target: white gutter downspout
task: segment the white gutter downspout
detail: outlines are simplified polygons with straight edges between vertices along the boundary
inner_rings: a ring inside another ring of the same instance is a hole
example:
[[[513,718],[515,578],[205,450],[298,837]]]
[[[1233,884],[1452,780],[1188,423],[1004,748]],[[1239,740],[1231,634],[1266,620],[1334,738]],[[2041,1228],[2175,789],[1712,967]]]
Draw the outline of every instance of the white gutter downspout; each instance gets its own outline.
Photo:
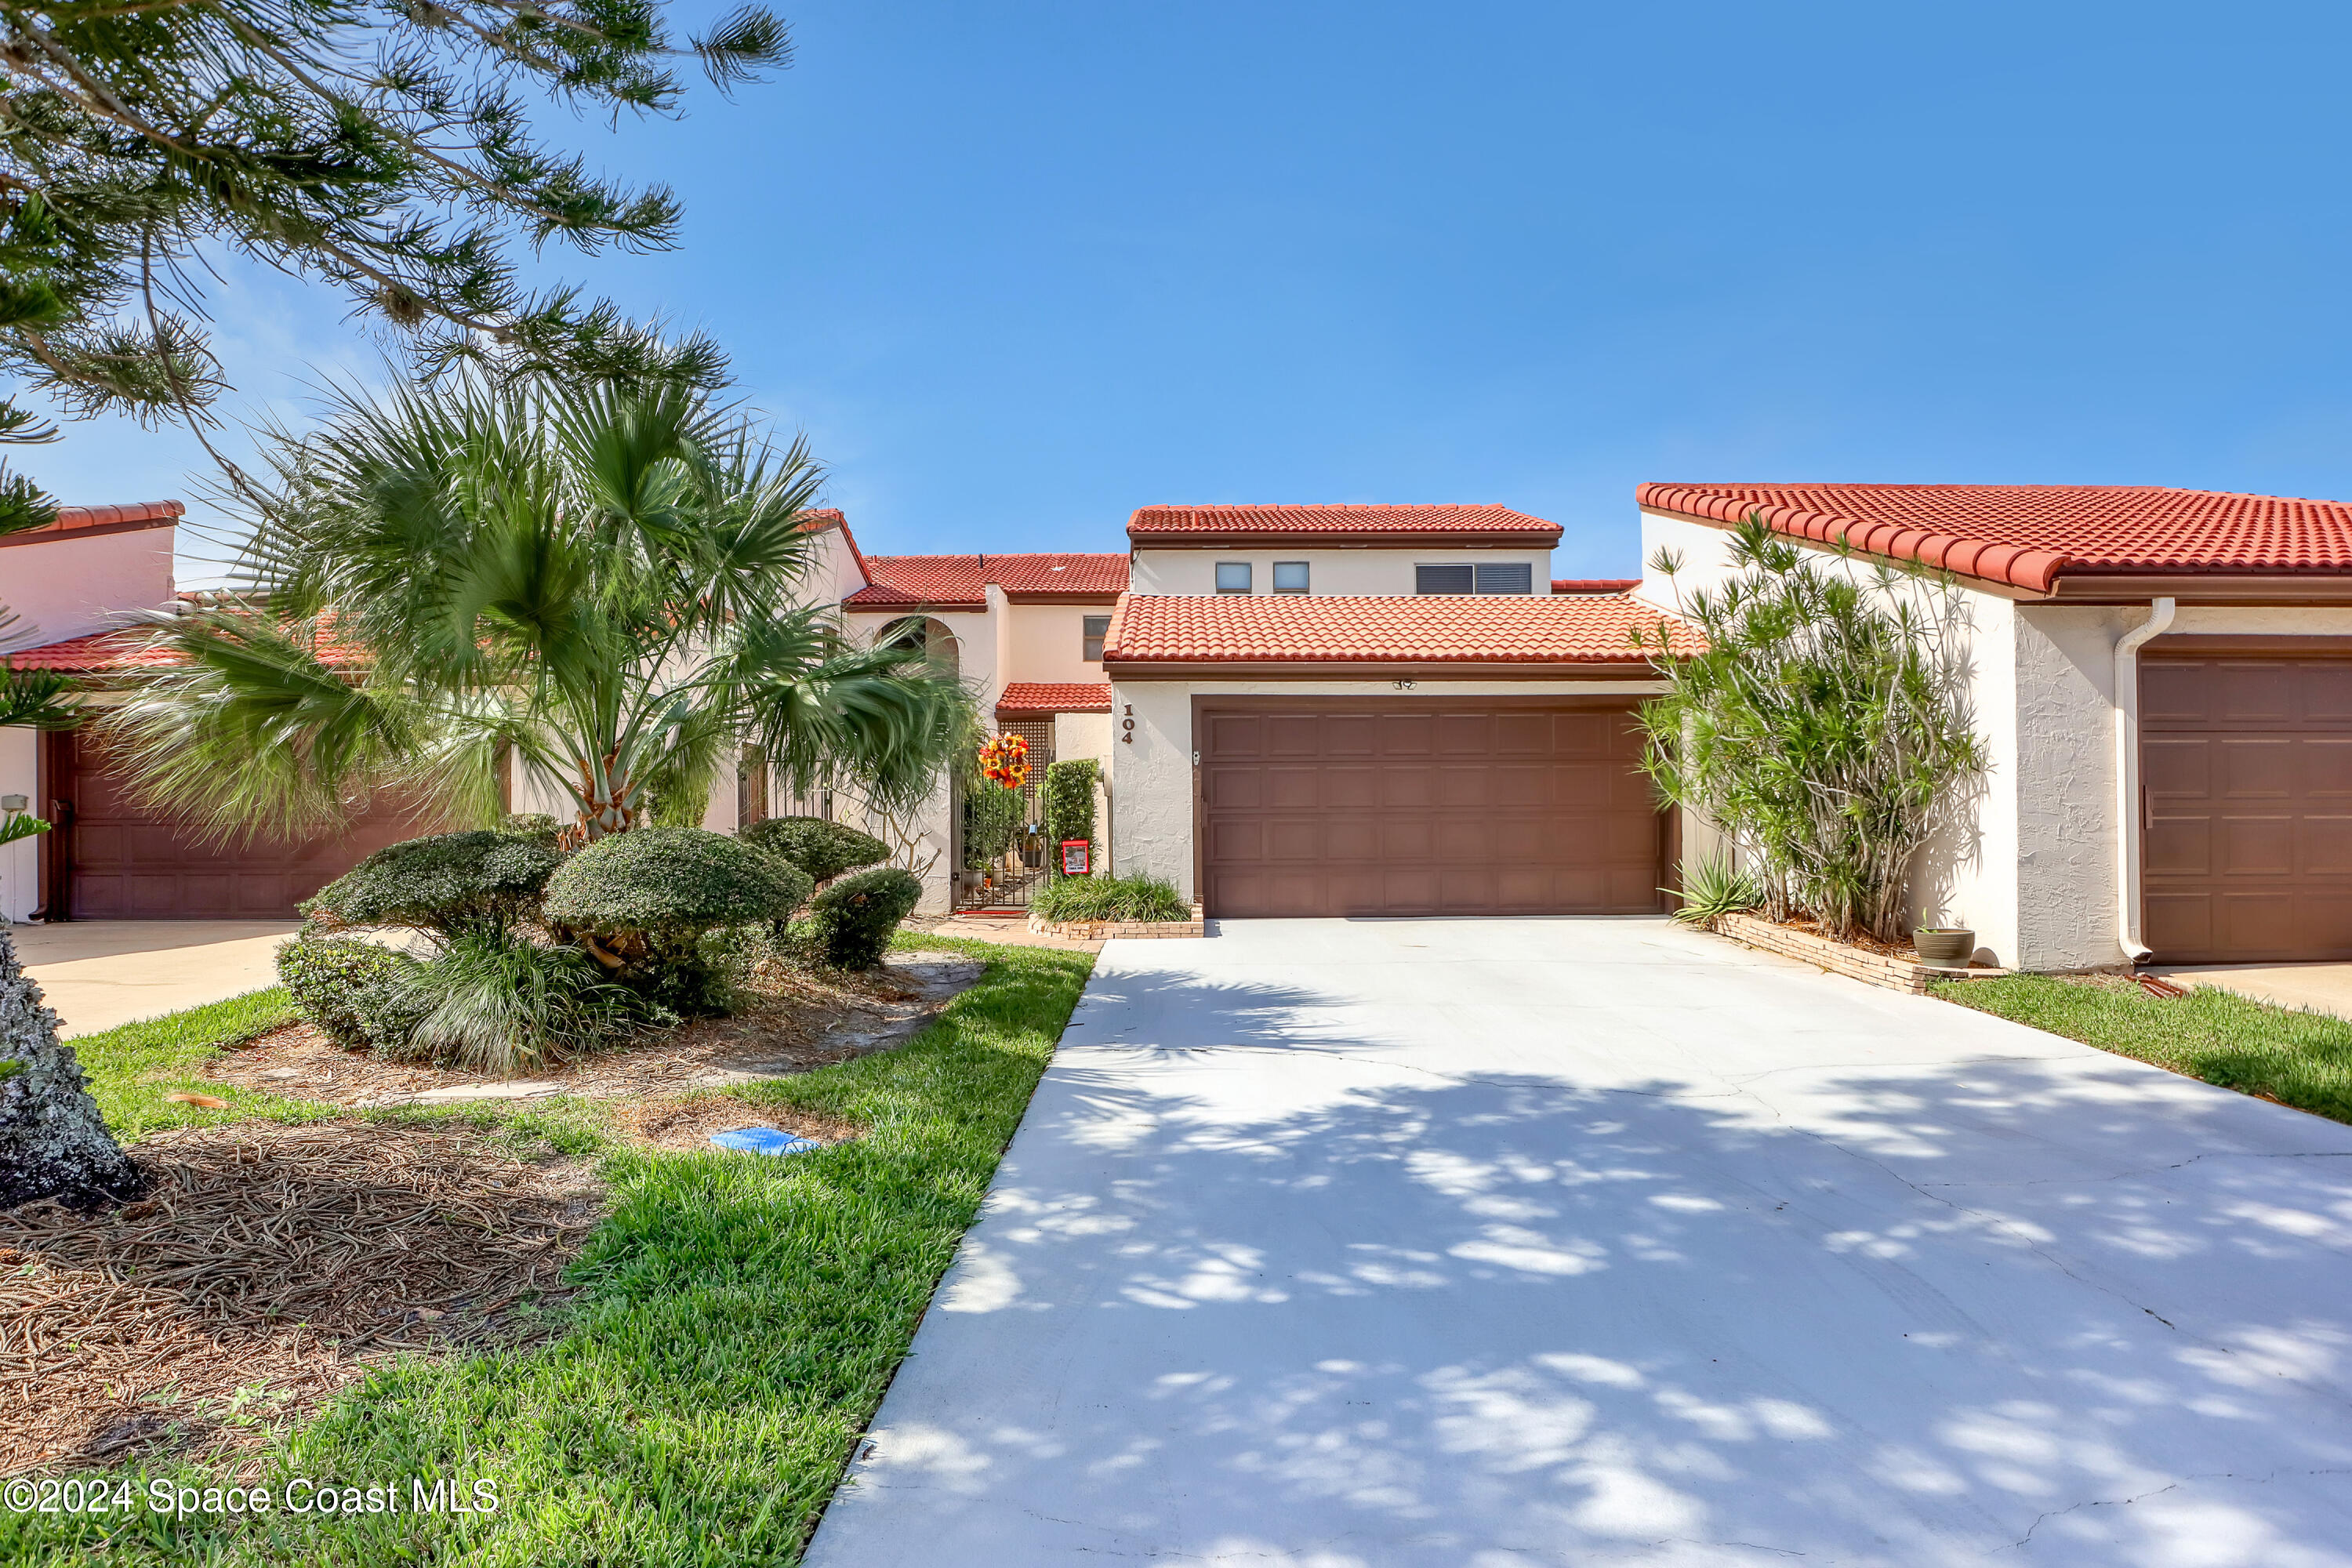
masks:
[[[2115,646],[2116,818],[2118,835],[2118,937],[2128,962],[2137,966],[2152,952],[2139,939],[2139,913],[2142,852],[2138,771],[2138,648],[2170,627],[2175,617],[2176,599],[2168,596],[2153,599],[2147,621],[2121,637]]]

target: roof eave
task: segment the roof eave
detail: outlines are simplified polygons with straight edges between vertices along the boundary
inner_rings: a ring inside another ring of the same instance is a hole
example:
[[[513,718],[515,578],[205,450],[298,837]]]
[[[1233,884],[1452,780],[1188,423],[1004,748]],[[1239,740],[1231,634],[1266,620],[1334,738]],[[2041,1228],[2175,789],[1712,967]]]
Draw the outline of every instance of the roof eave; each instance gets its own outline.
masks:
[[[1580,660],[1435,660],[1403,658],[1349,660],[1264,659],[1121,659],[1106,657],[1105,672],[1114,681],[1207,679],[1427,679],[1431,680],[1593,679],[1651,680],[1659,679],[1648,659]]]
[[[1131,544],[1137,549],[1296,548],[1346,548],[1367,547],[1413,548],[1550,549],[1556,547],[1564,531],[1556,526],[1544,531],[1274,531],[1202,532],[1128,530]]]
[[[2049,598],[2060,603],[2105,604],[2145,603],[2156,597],[2170,597],[2183,603],[2216,605],[2352,605],[2352,570],[2265,571],[2242,569],[2207,569],[2189,571],[2103,572],[2067,572],[2057,578]]]

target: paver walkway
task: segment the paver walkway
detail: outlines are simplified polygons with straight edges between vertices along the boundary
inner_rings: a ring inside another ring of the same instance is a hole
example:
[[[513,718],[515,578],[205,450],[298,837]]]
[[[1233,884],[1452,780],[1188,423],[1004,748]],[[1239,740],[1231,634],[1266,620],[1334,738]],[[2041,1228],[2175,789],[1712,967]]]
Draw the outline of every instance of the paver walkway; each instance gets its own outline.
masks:
[[[2048,1563],[2074,1568],[2308,1568],[2352,1563],[2352,1131],[1933,1000],[1872,989],[1653,920],[1241,923],[1208,942],[1111,942],[951,1274],[810,1551],[816,1568],[1117,1563],[1346,1565]]]

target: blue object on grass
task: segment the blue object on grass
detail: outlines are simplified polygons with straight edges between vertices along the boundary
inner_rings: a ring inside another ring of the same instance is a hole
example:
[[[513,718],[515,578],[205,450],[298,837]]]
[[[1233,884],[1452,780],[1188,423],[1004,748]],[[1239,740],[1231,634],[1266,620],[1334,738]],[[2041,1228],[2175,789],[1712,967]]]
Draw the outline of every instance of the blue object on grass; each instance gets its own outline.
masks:
[[[709,1142],[734,1151],[774,1155],[782,1155],[823,1149],[825,1145],[818,1142],[770,1128],[749,1127],[715,1132],[709,1135]]]

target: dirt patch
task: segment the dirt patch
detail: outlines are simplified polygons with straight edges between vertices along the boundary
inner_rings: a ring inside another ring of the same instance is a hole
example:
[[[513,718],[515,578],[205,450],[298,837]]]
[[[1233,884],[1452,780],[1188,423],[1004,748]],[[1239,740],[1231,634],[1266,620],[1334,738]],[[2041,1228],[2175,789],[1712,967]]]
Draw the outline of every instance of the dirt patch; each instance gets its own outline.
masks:
[[[382,1059],[371,1053],[343,1051],[307,1023],[282,1026],[222,1055],[205,1068],[205,1079],[355,1108],[477,1098],[531,1098],[562,1094],[603,1099],[659,1096],[781,1078],[892,1047],[920,1031],[946,1002],[978,980],[985,965],[950,953],[892,953],[881,969],[862,973],[819,973],[777,963],[763,963],[750,979],[748,1005],[733,1016],[691,1022],[614,1049],[531,1070],[521,1079]]]
[[[829,1144],[849,1141],[861,1135],[865,1130],[853,1122],[791,1109],[754,1106],[730,1095],[707,1093],[635,1103],[615,1111],[615,1120],[626,1132],[642,1142],[669,1150],[713,1150],[709,1135],[722,1131],[762,1127],[794,1134]]]
[[[334,1121],[291,1127],[257,1123],[167,1131],[133,1151],[153,1185],[142,1201],[92,1217],[44,1203],[0,1214],[0,1472],[83,1467],[168,1448],[210,1458],[258,1445],[274,1429],[394,1352],[524,1341],[546,1321],[531,1310],[562,1295],[558,1279],[602,1213],[602,1194],[581,1165],[553,1157],[529,1161],[474,1133],[371,1122]]]

